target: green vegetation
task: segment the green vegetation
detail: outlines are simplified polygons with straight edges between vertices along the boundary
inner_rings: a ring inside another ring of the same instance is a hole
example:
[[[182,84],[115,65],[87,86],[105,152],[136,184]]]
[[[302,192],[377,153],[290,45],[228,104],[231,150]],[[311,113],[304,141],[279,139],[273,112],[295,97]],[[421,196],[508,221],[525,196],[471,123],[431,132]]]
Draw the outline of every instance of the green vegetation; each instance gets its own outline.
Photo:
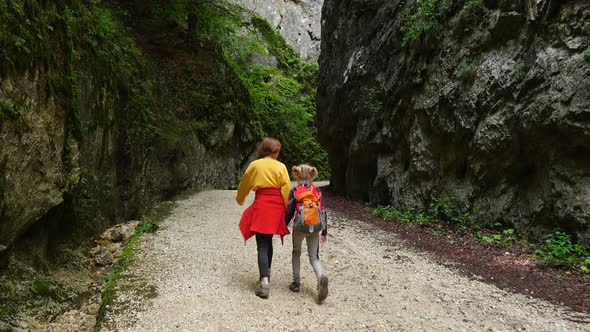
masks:
[[[570,268],[579,266],[582,272],[588,273],[588,263],[590,263],[590,253],[581,244],[573,244],[570,235],[556,229],[552,234],[547,235],[537,251],[536,249],[533,257],[541,262],[541,264],[554,267],[565,267]]]
[[[36,294],[46,297],[50,296],[52,292],[51,291],[51,283],[49,280],[43,279],[35,279],[33,283],[33,288]]]
[[[583,246],[579,244],[573,244],[571,236],[558,230],[547,236],[542,244],[530,243],[516,234],[515,230],[500,222],[492,223],[485,220],[485,213],[471,208],[462,195],[452,194],[434,198],[426,212],[416,208],[398,208],[390,206],[379,206],[373,209],[372,214],[389,220],[397,221],[402,224],[416,223],[422,227],[434,227],[433,236],[448,236],[450,244],[457,244],[457,236],[461,237],[470,234],[474,234],[474,239],[483,243],[491,244],[503,248],[511,248],[516,245],[522,248],[535,249],[533,258],[546,266],[576,269],[585,274],[590,273],[590,252]]]
[[[469,83],[473,82],[476,76],[477,72],[477,64],[476,60],[472,59],[469,59],[464,65],[461,69],[458,74],[458,76],[464,84],[465,83]]]
[[[105,283],[102,294],[102,301],[97,320],[99,322],[104,316],[107,306],[111,304],[115,296],[115,286],[123,273],[135,259],[136,248],[139,243],[141,236],[146,233],[154,232],[158,228],[158,224],[167,216],[170,214],[176,203],[168,201],[158,205],[151,210],[143,217],[141,222],[136,226],[135,231],[123,249],[121,257],[116,261],[111,271],[107,274],[102,276]]]
[[[387,219],[391,220],[395,220],[403,224],[407,224],[414,221],[414,216],[411,209],[408,209],[404,211],[398,210],[397,208],[390,206],[379,206],[373,210],[373,215]]]
[[[140,236],[143,234],[136,232],[130,239],[123,249],[121,257],[115,263],[112,270],[107,274],[102,276],[105,284],[102,293],[102,302],[98,314],[97,321],[101,321],[104,316],[107,306],[113,302],[115,295],[115,287],[117,282],[123,273],[135,259],[136,248],[139,242]]]
[[[526,67],[523,65],[519,65],[515,67],[514,68],[511,74],[514,79],[519,81],[523,80],[526,76],[527,72]]]
[[[401,19],[400,30],[403,35],[402,46],[420,49],[430,49],[437,45],[440,40],[439,35],[443,30],[443,27],[450,21],[451,25],[464,31],[478,22],[484,9],[483,0],[406,0],[403,4]],[[453,17],[452,14],[458,10],[458,11]]]
[[[464,196],[457,194],[443,196],[434,198],[430,206],[430,213],[432,217],[445,222],[450,225],[466,226],[472,222],[472,216],[466,203]]]
[[[129,119],[133,119],[129,136],[130,143],[144,143],[153,138],[157,132],[154,126],[154,116],[149,106],[151,102],[151,88],[140,76],[145,64],[133,40],[109,10],[101,6],[98,0],[89,1],[73,0],[45,1],[33,0],[31,1],[0,1],[0,76],[23,71],[33,71],[39,68],[45,68],[49,76],[49,92],[60,100],[68,111],[68,119],[73,123],[72,134],[80,140],[83,130],[79,115],[80,101],[80,81],[89,77],[96,86],[104,89],[105,98],[117,99],[117,92],[122,86],[131,91],[129,98],[130,106],[126,115]],[[111,109],[97,100],[95,106],[97,114],[92,121],[109,121]],[[13,116],[21,112],[15,106],[3,104],[1,108],[4,114],[8,108]],[[93,123],[83,123],[92,128]]]
[[[12,101],[10,100],[0,98],[0,118],[4,116],[8,117],[8,118],[13,120],[17,118],[21,115],[23,111],[22,107],[19,106]]]
[[[383,111],[383,103],[384,93],[383,89],[377,88],[371,88],[373,89],[369,89],[368,95],[366,99],[367,100],[367,104],[366,106],[368,111],[372,113],[379,113]]]
[[[252,113],[248,115],[254,134],[258,139],[268,136],[277,137],[283,144],[281,156],[282,161],[289,165],[309,163],[317,167],[322,178],[330,177],[327,161],[327,155],[321,146],[315,141],[316,131],[314,124],[316,89],[318,70],[318,63],[312,61],[306,62],[301,60],[296,52],[288,46],[279,32],[265,20],[245,11],[234,5],[224,4],[224,9],[214,6],[201,5],[198,15],[197,35],[201,38],[215,40],[221,45],[224,56],[246,88],[252,104]],[[277,67],[269,65],[260,65],[252,62],[254,56],[269,59],[275,58],[278,63]]]
[[[451,23],[456,31],[467,32],[479,22],[480,22],[484,12],[484,7],[483,0],[465,0],[463,6],[456,16],[452,18]]]
[[[504,248],[508,248],[512,247],[517,239],[515,235],[514,229],[510,228],[504,230],[500,232],[496,232],[484,233],[482,231],[478,231],[476,235],[476,239],[482,242],[496,245]]]
[[[407,47],[428,48],[434,44],[437,38],[436,34],[441,31],[448,14],[452,11],[453,0],[444,0],[440,1],[436,0],[406,0],[402,12],[400,29],[403,34],[402,46]]]

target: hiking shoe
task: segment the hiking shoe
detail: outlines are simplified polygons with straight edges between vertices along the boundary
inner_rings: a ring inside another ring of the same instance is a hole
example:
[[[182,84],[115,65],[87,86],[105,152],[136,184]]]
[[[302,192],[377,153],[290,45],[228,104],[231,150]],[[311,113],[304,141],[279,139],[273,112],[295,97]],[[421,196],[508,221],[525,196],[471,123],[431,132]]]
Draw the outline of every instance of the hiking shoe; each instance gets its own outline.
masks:
[[[324,303],[322,302],[327,298],[328,294],[328,279],[326,276],[322,276],[319,281],[318,286],[318,300],[317,298],[318,304]]]
[[[300,292],[300,284],[295,281],[294,281],[289,285],[289,289],[293,292]]]
[[[270,291],[270,284],[264,284],[260,282],[259,281],[257,289],[255,291],[255,295],[261,298],[266,299],[269,297]]]

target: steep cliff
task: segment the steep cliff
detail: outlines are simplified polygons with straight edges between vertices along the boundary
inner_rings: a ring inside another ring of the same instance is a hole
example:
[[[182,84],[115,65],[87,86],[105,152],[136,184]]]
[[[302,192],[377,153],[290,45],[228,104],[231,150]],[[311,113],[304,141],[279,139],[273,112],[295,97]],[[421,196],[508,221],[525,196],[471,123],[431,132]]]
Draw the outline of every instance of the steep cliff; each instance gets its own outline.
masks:
[[[584,0],[562,2],[545,0],[385,1],[325,0],[323,10],[318,101],[319,138],[328,151],[334,189],[356,198],[400,206],[427,208],[434,198],[449,194],[463,195],[474,210],[487,211],[490,219],[512,223],[520,231],[534,235],[559,227],[577,235],[579,240],[590,242],[590,50],[590,4]]]
[[[153,26],[132,25],[137,42],[104,5],[65,0],[56,2],[0,3],[2,35],[0,94],[0,257],[12,246],[31,253],[31,259],[41,262],[62,243],[83,241],[114,223],[139,217],[157,202],[178,193],[207,187],[228,188],[236,186],[240,170],[249,157],[256,139],[249,128],[250,97],[242,82],[224,58],[214,41],[200,40],[198,48],[189,45],[184,30],[163,21]],[[15,242],[21,238],[35,240]]]
[[[301,58],[308,60],[317,60],[319,55],[321,28],[320,22],[321,18],[321,11],[323,0],[230,0],[233,2],[253,11],[270,22],[273,26],[277,28],[286,41],[291,46],[300,54]]]

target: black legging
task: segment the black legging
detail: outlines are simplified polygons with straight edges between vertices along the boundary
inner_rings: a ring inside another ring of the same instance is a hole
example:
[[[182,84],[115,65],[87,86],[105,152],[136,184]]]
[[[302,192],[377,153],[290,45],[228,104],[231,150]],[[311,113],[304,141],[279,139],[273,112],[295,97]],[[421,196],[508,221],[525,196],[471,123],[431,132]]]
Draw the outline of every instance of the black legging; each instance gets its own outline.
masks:
[[[273,234],[264,234],[256,233],[256,239],[258,255],[258,262],[260,277],[261,278],[270,276],[270,269],[272,261],[273,251],[272,240]]]

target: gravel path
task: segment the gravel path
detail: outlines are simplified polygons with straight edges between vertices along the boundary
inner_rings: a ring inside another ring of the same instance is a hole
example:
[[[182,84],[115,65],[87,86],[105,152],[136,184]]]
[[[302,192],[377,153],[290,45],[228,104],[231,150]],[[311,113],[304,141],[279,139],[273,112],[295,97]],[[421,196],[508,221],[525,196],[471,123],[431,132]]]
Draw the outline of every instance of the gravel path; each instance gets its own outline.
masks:
[[[237,224],[244,208],[234,203],[235,191],[205,191],[180,201],[171,216],[166,219],[157,233],[144,237],[137,259],[126,273],[117,290],[117,299],[107,312],[102,330],[133,331],[177,331],[289,330],[299,331],[322,330],[413,331],[590,331],[590,316],[521,295],[508,293],[490,285],[463,277],[446,267],[431,261],[427,255],[407,249],[394,237],[364,223],[342,217],[335,211],[330,211],[330,243],[321,249],[322,263],[330,278],[330,295],[322,306],[315,304],[315,276],[306,258],[302,263],[302,293],[291,293],[288,288],[291,278],[291,237],[286,237],[284,246],[276,237],[272,272],[271,297],[267,300],[258,299],[253,293],[257,277],[256,248],[254,238],[244,245]],[[252,193],[246,203],[253,200]]]

